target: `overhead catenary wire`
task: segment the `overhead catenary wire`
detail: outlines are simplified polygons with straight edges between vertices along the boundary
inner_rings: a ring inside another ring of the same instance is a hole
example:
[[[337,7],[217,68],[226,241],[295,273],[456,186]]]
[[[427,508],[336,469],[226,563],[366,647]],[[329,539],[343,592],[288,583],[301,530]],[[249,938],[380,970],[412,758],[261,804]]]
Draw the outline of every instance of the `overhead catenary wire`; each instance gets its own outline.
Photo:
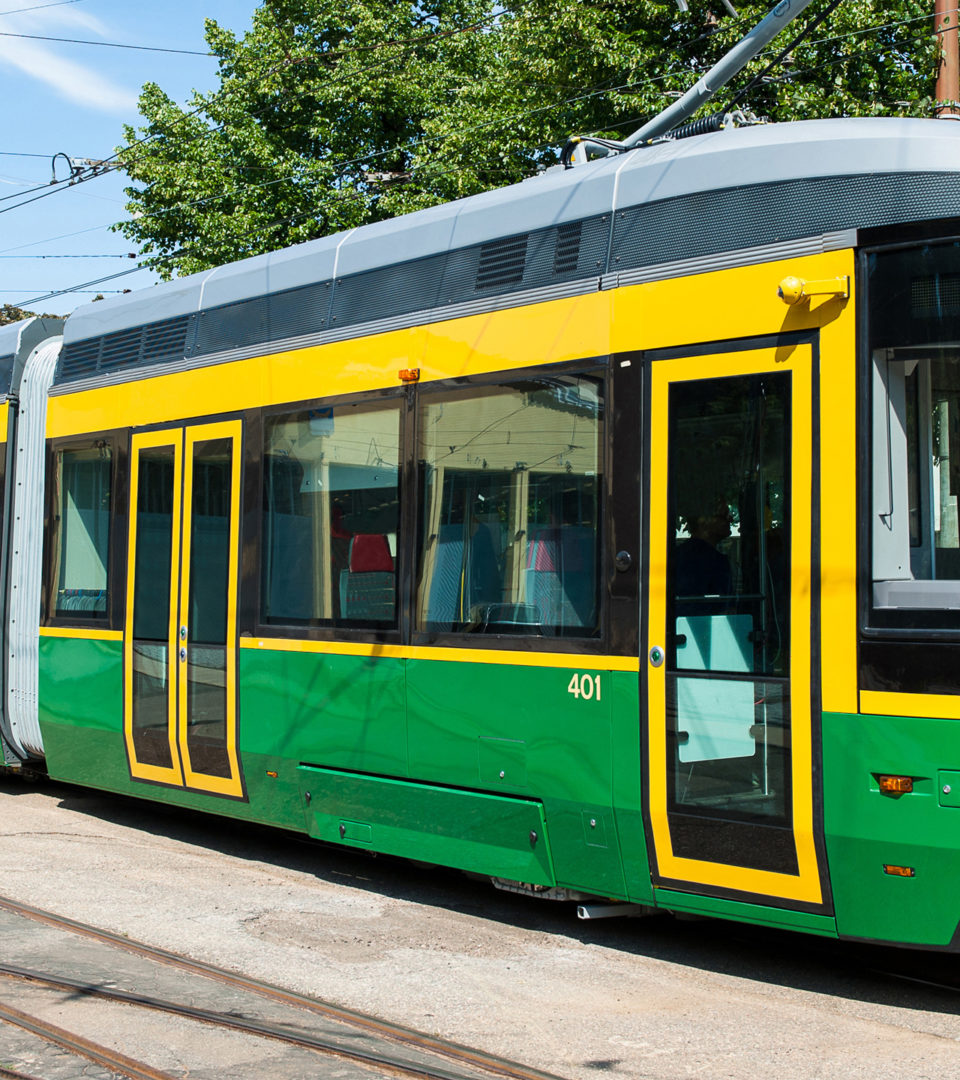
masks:
[[[0,11],[0,16],[32,12],[55,6],[63,6],[76,3],[83,2],[83,0],[52,0],[52,2],[14,9],[4,11]]]
[[[48,243],[53,243],[78,236],[100,231],[104,229],[108,229],[116,223],[109,222],[62,234],[29,242],[4,249],[0,249],[0,254],[6,254],[12,252],[18,251]]]
[[[146,261],[128,269],[87,281],[64,289],[56,290],[20,301],[14,306],[23,307],[40,303],[73,293],[86,291],[89,287],[111,282],[143,270],[147,270],[192,253],[194,248],[188,247],[150,257]],[[266,224],[261,224],[235,239],[240,240],[255,236],[261,238],[264,234],[309,218],[313,211],[306,210]],[[393,150],[385,150],[340,164],[342,169],[363,163]],[[336,189],[335,193],[345,199],[355,198],[359,193],[352,189]],[[320,182],[330,183],[346,175],[342,172],[339,177],[326,177],[308,186],[317,186]],[[223,196],[213,196],[186,205],[198,205],[212,201]],[[434,173],[435,177],[457,172],[458,167]],[[595,91],[593,95],[616,92],[621,87]],[[172,212],[186,204],[177,204],[177,207],[166,208],[156,214]],[[254,187],[264,187],[281,181],[274,180],[262,185],[248,185]],[[491,121],[488,125],[480,125],[480,130],[500,121]],[[660,81],[665,75],[647,81]],[[539,112],[549,107],[545,106],[532,112]],[[202,247],[199,241],[194,247]]]
[[[88,294],[111,293],[120,294],[132,291],[128,289],[72,289],[71,294]],[[21,292],[23,288],[11,289],[4,289],[0,288],[0,295],[7,295]],[[18,303],[9,306],[20,307],[23,305]]]
[[[75,44],[133,50],[209,57],[213,57],[215,54],[208,52],[110,42],[58,37],[18,32],[0,31],[0,37],[4,37],[48,41],[69,44]]]
[[[475,21],[464,26],[446,30],[435,30],[426,34],[340,49],[332,50],[300,57],[288,57],[280,64],[266,70],[259,77],[263,79],[293,64],[308,62],[325,62],[331,59],[337,59],[359,52],[367,52],[402,45],[414,49],[440,38],[478,29],[499,19],[504,12],[499,11],[484,19]],[[66,187],[72,187],[106,173],[105,167],[119,167],[112,164],[131,151],[159,137],[151,134],[124,147],[98,163],[98,170],[86,175],[81,174],[48,184],[12,194],[0,198],[0,202],[12,201],[16,199],[22,199],[13,206],[0,209],[0,213],[33,203],[56,193]],[[190,112],[184,114],[183,120],[191,119],[204,111],[208,112],[223,98],[227,96],[233,88],[226,88],[219,93],[215,93]],[[223,131],[227,125],[224,123],[199,134],[193,138],[208,138]],[[701,34],[685,44],[686,48],[710,36]],[[29,200],[21,197],[38,191],[42,193]],[[276,107],[276,101],[272,101],[264,106],[264,110]],[[680,70],[676,74],[688,74],[687,70]],[[645,83],[641,82],[633,85],[637,88]],[[624,87],[610,89],[611,93]],[[897,26],[897,22],[884,25]],[[212,55],[197,52],[196,55]]]
[[[135,259],[139,256],[135,253],[121,253],[119,254],[43,254],[21,255],[0,255],[0,259],[13,259],[17,260],[24,259]]]
[[[767,65],[760,73],[756,75],[740,90],[729,100],[723,112],[731,112],[751,91],[756,86],[800,44],[806,36],[824,22],[837,7],[842,0],[829,0],[825,7],[800,30],[794,37]]]
[[[192,253],[192,247],[148,257],[135,267],[21,301],[16,306],[32,305],[72,293],[85,291],[88,287],[105,283],[133,274],[142,269],[147,270]],[[599,89],[514,116],[508,119],[517,120],[583,99],[615,93],[653,83],[681,74],[691,74],[688,70],[670,72],[635,83],[628,83],[616,87]],[[366,163],[387,154],[396,152],[397,146],[340,163],[339,167],[342,171],[337,175],[320,178],[305,185],[307,189],[326,183],[332,184],[346,175],[345,170],[353,166]],[[254,236],[260,237],[281,227],[309,218],[312,212],[308,210],[257,227],[234,239],[241,240]],[[187,208],[196,207],[218,201],[236,192],[228,192],[172,206],[143,216],[160,216]],[[244,188],[263,189],[294,178],[285,177],[257,184],[245,184]],[[504,121],[502,117],[471,129],[467,133],[501,125]],[[336,193],[345,198],[352,198],[360,194],[353,189],[339,189]],[[457,171],[458,167],[433,173],[436,178]],[[430,166],[412,167],[411,174],[427,170]],[[442,141],[450,136],[435,136],[433,141]],[[427,141],[425,137],[416,141],[414,145]],[[636,123],[632,120],[623,123]]]
[[[504,12],[498,11],[488,18],[452,30],[438,31],[405,39],[397,39],[339,50],[333,50],[304,57],[286,58],[283,63],[265,71],[260,77],[265,78],[295,63],[323,61],[359,52],[391,47],[398,44],[414,43],[414,48],[437,38],[476,29],[501,17]],[[26,205],[55,193],[65,187],[72,187],[105,174],[105,169],[88,176],[81,175],[44,186],[49,189],[33,199],[27,199],[11,207],[0,209],[0,213]],[[925,20],[926,16],[894,21],[842,35],[811,41],[808,46],[870,32],[875,29],[886,29]],[[109,165],[125,154],[159,137],[155,135],[149,135],[128,145],[102,161],[101,165]],[[215,105],[221,96],[226,96],[232,88],[227,88],[219,94],[214,94],[190,112],[184,114],[182,119],[187,120]],[[194,138],[208,138],[224,130],[225,123],[202,133]],[[20,192],[0,198],[0,202],[16,199],[41,189],[35,188],[25,192]],[[713,34],[701,34],[684,44],[686,48],[708,38]],[[697,74],[695,70],[683,69],[676,74]],[[277,103],[273,101],[263,108],[273,108]],[[59,2],[79,2],[79,0],[59,0]],[[935,33],[944,33],[943,28],[938,28]],[[622,88],[612,88],[610,92],[614,92]]]
[[[283,62],[261,73],[259,78],[264,79],[296,63],[324,61],[358,52],[391,47],[395,45],[412,43],[411,48],[416,48],[438,38],[475,30],[502,17],[502,12],[498,11],[484,19],[450,30],[437,31],[404,39],[398,39],[340,50],[330,50],[304,57],[285,58]],[[112,168],[122,167],[119,161],[121,156],[159,137],[151,134],[120,149],[110,156],[99,161],[95,170],[86,175],[81,173],[43,186],[46,190],[32,199],[26,199],[10,207],[0,209],[0,214],[24,206],[57,193],[67,187],[75,187],[79,184],[106,174]],[[226,88],[218,94],[216,93],[189,112],[181,118],[187,120],[219,103],[219,99],[226,96],[233,88]],[[223,131],[228,125],[224,123],[201,133],[194,138],[206,138]],[[0,202],[11,200],[42,189],[35,187],[27,191],[0,198]],[[264,111],[277,105],[275,101],[264,106]]]
[[[588,92],[517,114],[506,119],[501,117],[467,130],[467,133],[482,130],[533,116],[543,112],[594,97],[633,90],[677,76],[687,76],[697,73],[696,69],[682,68],[643,80],[612,87],[595,88]],[[322,183],[334,184],[345,177],[347,169],[402,150],[408,151],[421,145],[445,141],[453,136],[424,136],[401,144],[335,165],[338,172],[309,182],[304,186],[307,190]],[[147,256],[145,260],[136,267],[73,286],[22,302],[29,304],[83,290],[86,285],[105,283],[116,278],[134,273],[141,269],[151,269],[168,261],[192,253],[189,247],[158,255]],[[246,183],[230,191],[188,202],[182,202],[142,216],[145,217],[160,216],[193,207],[197,207],[219,201],[243,190],[268,188],[277,184],[296,180],[297,176],[286,176],[255,184]],[[309,218],[311,212],[307,211],[266,225],[260,225],[250,232],[234,239],[240,240]],[[426,165],[410,168],[410,176],[431,170],[436,178],[457,171],[456,169],[437,171]],[[912,18],[881,24],[871,29],[884,29],[911,24],[920,20]],[[347,189],[341,193],[348,197],[356,197],[362,194],[353,189]],[[193,115],[214,103],[213,97],[193,111]],[[433,39],[436,35],[432,34],[417,38],[417,45]],[[374,47],[385,47],[393,43],[382,43],[381,46],[360,46],[356,51],[367,50]],[[850,57],[844,57],[826,63],[849,63]],[[144,139],[118,152],[118,154],[149,140]],[[214,134],[225,126],[203,133],[203,137]],[[838,35],[833,38],[819,39],[825,42],[851,35]],[[792,76],[803,73],[800,69],[793,69]],[[818,44],[818,40],[805,43],[809,46]],[[446,33],[462,32],[466,27]],[[914,40],[925,35],[912,36],[910,40]],[[767,82],[784,81],[767,78]],[[883,48],[890,48],[892,44],[888,43]],[[36,200],[26,200],[25,204]]]

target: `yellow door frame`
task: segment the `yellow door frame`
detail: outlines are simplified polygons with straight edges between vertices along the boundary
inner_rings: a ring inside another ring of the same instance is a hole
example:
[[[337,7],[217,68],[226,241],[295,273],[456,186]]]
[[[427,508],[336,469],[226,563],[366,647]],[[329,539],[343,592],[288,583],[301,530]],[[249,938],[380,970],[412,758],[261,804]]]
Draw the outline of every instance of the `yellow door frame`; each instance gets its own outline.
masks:
[[[682,857],[674,853],[668,821],[668,751],[666,704],[667,666],[646,660],[648,735],[648,806],[658,874],[685,891],[702,892],[722,890],[811,904],[822,903],[822,890],[815,842],[813,794],[813,737],[810,687],[812,676],[809,626],[812,618],[813,414],[813,346],[802,343],[785,350],[773,347],[655,360],[650,365],[650,489],[648,513],[648,644],[663,646],[667,639],[667,568],[668,530],[669,390],[671,383],[786,371],[791,372],[791,570],[790,603],[791,620],[790,681],[792,820],[799,873],[795,875]]]
[[[237,593],[239,550],[239,512],[242,421],[235,420],[187,427],[185,433],[186,443],[183,476],[183,508],[180,603],[180,628],[188,628],[191,566],[191,540],[193,517],[193,463],[197,444],[214,440],[230,440],[232,444],[231,464],[228,574],[225,656],[226,710],[226,750],[230,767],[230,777],[219,777],[195,771],[191,763],[188,742],[189,707],[188,703],[189,637],[180,646],[186,650],[186,658],[177,660],[178,707],[178,737],[183,763],[186,786],[220,795],[242,797],[243,787],[239,767],[237,744]]]
[[[134,433],[131,438],[127,576],[124,633],[124,734],[131,778],[239,798],[244,795],[237,741],[237,656],[238,644],[237,619],[242,421],[236,420],[188,426],[180,425],[155,431]],[[213,776],[193,769],[188,744],[189,710],[188,687],[189,641],[181,641],[181,628],[187,628],[189,611],[193,481],[193,462],[197,443],[228,438],[232,443],[231,464],[225,680],[226,704],[226,749],[230,770],[230,777]],[[145,448],[173,447],[174,460],[168,636],[168,737],[172,766],[168,767],[138,761],[133,726],[134,603],[136,582],[137,516],[140,454]]]
[[[129,475],[130,479],[128,529],[128,549],[124,637],[124,733],[131,776],[135,779],[183,787],[184,780],[178,749],[176,728],[177,700],[175,681],[168,676],[168,740],[172,765],[167,767],[141,762],[137,757],[133,725],[134,619],[140,457],[142,450],[170,446],[174,452],[174,481],[173,490],[168,637],[168,674],[176,654],[179,606],[179,575],[181,524],[182,427],[158,431],[135,433],[131,440]]]

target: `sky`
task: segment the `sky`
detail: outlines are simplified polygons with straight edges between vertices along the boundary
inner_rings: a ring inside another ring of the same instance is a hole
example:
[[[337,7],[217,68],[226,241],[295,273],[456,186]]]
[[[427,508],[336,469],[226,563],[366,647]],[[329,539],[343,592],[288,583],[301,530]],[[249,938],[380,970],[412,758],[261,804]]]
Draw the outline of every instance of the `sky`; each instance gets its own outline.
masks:
[[[205,52],[204,21],[208,17],[241,34],[249,28],[256,0],[25,0],[0,0],[0,94],[7,103],[0,147],[0,302],[63,316],[101,293],[147,287],[157,279],[149,270],[139,270],[117,280],[34,303],[24,304],[48,293],[68,289],[137,266],[128,256],[137,249],[109,226],[126,218],[123,174],[115,171],[73,187],[64,186],[30,204],[25,201],[45,193],[52,177],[54,155],[101,160],[110,157],[123,142],[123,124],[141,125],[137,102],[142,84],[154,81],[179,104],[187,103],[193,91],[216,89],[216,61],[210,56],[154,51],[145,48]],[[57,158],[57,179],[67,175],[66,158]],[[39,38],[63,38],[99,44],[66,43]]]

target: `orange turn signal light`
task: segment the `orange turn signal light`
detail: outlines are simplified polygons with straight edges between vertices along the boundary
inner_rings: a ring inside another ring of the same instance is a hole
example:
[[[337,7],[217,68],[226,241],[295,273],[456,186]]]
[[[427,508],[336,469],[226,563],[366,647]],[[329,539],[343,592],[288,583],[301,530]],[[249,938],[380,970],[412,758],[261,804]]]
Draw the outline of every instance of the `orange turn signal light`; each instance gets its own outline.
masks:
[[[878,779],[880,791],[885,793],[894,794],[911,793],[913,790],[913,779],[911,776],[893,775],[880,775]]]
[[[420,368],[404,368],[406,369],[399,369],[398,376],[401,381],[407,383],[411,383],[419,381],[420,377]]]
[[[889,864],[883,864],[883,869],[884,873],[895,876],[908,877],[914,877],[916,873],[914,867],[900,866]]]

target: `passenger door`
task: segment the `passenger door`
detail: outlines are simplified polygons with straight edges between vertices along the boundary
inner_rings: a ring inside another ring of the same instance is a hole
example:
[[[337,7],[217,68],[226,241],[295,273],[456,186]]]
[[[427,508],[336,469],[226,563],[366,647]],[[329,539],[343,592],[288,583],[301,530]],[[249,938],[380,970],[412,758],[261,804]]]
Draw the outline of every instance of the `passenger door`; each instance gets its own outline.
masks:
[[[749,900],[820,904],[822,894],[814,832],[813,703],[817,698],[811,662],[814,570],[813,521],[816,514],[813,345],[786,343],[780,347],[674,356],[650,362],[648,549],[648,603],[645,651],[647,726],[647,817],[656,885],[662,888]]]
[[[129,536],[124,644],[124,731],[132,778],[184,787],[223,796],[244,797],[237,747],[237,584],[238,580],[241,425],[240,420],[134,433],[131,440]]]

